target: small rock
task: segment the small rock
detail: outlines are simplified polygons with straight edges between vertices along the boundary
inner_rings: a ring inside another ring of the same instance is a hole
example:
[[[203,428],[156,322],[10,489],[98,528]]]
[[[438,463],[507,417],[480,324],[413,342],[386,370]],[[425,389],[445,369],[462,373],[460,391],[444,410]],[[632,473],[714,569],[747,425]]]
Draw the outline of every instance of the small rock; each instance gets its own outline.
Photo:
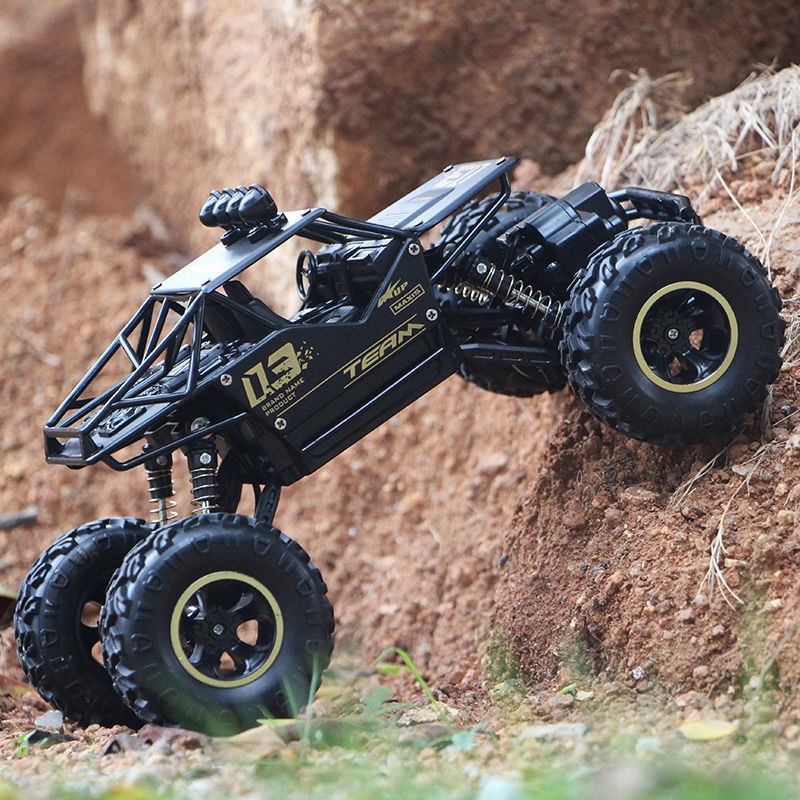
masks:
[[[631,674],[634,681],[638,682],[644,679],[646,674],[644,668],[638,665],[632,669]]]
[[[589,701],[594,699],[594,692],[588,691],[579,690],[574,697],[577,702],[582,702]]]
[[[712,704],[710,698],[699,692],[693,691],[689,691],[673,697],[673,702],[677,708],[682,709],[688,708],[701,709],[708,707]]]
[[[431,705],[423,707],[418,707],[410,708],[403,712],[396,724],[401,727],[407,727],[425,724],[429,724],[441,721],[441,716],[438,710]]]
[[[148,746],[146,741],[137,736],[123,732],[116,735],[105,747],[102,751],[103,756],[132,751],[143,750]]]
[[[730,696],[726,694],[721,694],[714,698],[713,705],[715,709],[721,711],[729,709],[732,707],[732,702]]]
[[[787,503],[791,505],[797,503],[800,499],[800,484],[795,484],[789,492],[787,499]]]
[[[779,526],[785,529],[788,529],[793,527],[795,523],[795,519],[796,515],[795,512],[787,509],[780,509],[776,515],[776,521]]]
[[[695,667],[692,674],[695,679],[701,680],[709,676],[710,670],[708,666],[704,665],[699,666]]]
[[[583,738],[589,728],[583,723],[554,723],[556,724],[538,725],[532,725],[524,726],[517,738],[520,742],[532,739],[548,741]]]
[[[625,489],[623,496],[625,499],[642,502],[651,502],[657,499],[659,494],[642,486],[634,485]]]
[[[477,471],[481,474],[489,476],[498,474],[506,468],[509,460],[507,454],[499,452],[485,454],[481,459],[477,467]]]
[[[35,719],[35,725],[39,728],[50,730],[59,730],[62,728],[64,721],[62,712],[55,710],[49,710]]]
[[[724,562],[724,567],[727,569],[740,568],[747,567],[747,562],[743,560],[732,558],[725,557]]]
[[[662,745],[661,740],[657,737],[642,737],[636,742],[635,749],[636,756],[642,756],[651,753],[662,753]]]
[[[197,732],[177,727],[173,728],[164,727],[153,724],[145,724],[136,735],[146,743],[153,744],[164,741],[173,748],[196,749],[202,747],[210,741],[209,737]]]
[[[695,613],[694,608],[688,607],[682,609],[678,611],[675,618],[677,623],[687,624],[691,624],[695,622]]]
[[[766,602],[762,609],[761,608],[761,613],[772,613],[779,610],[783,607],[784,603],[781,598],[775,598]]]
[[[800,734],[800,727],[796,724],[792,724],[787,726],[783,734],[785,739],[792,741],[797,739]]]
[[[547,700],[546,706],[552,709],[563,708],[569,708],[574,704],[575,698],[572,694],[566,694],[564,695],[560,694]]]

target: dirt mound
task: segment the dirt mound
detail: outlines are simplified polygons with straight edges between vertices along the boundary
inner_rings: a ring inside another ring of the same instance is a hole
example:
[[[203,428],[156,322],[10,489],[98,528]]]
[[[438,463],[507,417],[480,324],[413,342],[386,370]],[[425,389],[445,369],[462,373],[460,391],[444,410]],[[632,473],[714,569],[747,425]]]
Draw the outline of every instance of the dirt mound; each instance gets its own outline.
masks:
[[[670,4],[649,0],[637,4],[589,2],[576,9],[557,0],[527,4],[489,0],[426,0],[406,6],[381,0],[368,2],[253,3],[237,0],[221,8],[207,3],[165,4],[152,2],[79,4],[87,62],[86,80],[93,110],[102,114],[137,166],[154,200],[176,230],[198,247],[202,243],[193,213],[210,185],[267,181],[284,208],[329,202],[345,213],[369,214],[451,162],[509,152],[537,160],[552,174],[579,158],[588,135],[617,90],[608,80],[613,71],[647,69],[653,76],[684,69],[695,79],[684,98],[692,105],[733,87],[748,74],[754,61],[786,63],[798,52],[800,9],[792,0],[740,1],[733,15],[726,4]]]
[[[83,54],[79,44],[73,3],[62,0],[32,4],[16,0],[3,4],[0,13],[0,114],[0,198],[7,200],[19,194],[32,194],[44,200],[53,208],[65,204],[78,211],[129,213],[139,196],[137,181],[125,157],[123,149],[89,110],[83,86]]]

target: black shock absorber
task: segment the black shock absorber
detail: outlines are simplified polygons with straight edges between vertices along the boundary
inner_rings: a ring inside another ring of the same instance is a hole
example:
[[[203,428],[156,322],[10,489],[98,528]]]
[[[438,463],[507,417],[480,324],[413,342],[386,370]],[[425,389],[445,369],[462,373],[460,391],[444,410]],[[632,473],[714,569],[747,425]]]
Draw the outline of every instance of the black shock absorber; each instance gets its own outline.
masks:
[[[151,513],[161,527],[165,525],[178,514],[174,510],[176,503],[173,499],[175,493],[173,485],[172,468],[173,461],[170,452],[149,459],[143,463],[147,476],[151,507]],[[144,452],[153,448],[149,445],[145,445]]]
[[[190,447],[187,458],[192,484],[194,514],[201,514],[214,512],[219,510],[219,501],[216,475],[218,459],[217,449],[213,439],[205,439],[197,442]]]

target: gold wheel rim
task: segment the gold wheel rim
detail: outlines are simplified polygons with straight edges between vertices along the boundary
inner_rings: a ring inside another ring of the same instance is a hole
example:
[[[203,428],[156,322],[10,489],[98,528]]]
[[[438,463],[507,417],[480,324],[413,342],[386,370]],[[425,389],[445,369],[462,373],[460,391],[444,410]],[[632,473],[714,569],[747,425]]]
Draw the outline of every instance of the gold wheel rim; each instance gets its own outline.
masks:
[[[173,651],[179,662],[187,673],[203,684],[220,688],[234,688],[246,685],[256,680],[264,674],[274,662],[281,649],[284,633],[284,622],[280,608],[273,594],[264,584],[248,575],[235,571],[218,571],[202,577],[195,581],[182,593],[173,610],[170,622],[170,639]],[[251,673],[236,679],[221,679],[208,676],[196,668],[189,660],[181,644],[180,637],[180,625],[183,611],[189,599],[199,590],[215,582],[223,580],[231,580],[241,582],[254,588],[268,603],[275,619],[275,639],[272,649],[264,663]]]
[[[738,344],[738,327],[733,310],[726,298],[717,290],[703,283],[692,281],[681,281],[664,286],[652,295],[642,307],[637,315],[633,329],[633,349],[638,365],[646,377],[654,384],[668,391],[684,394],[699,391],[708,387],[721,378],[732,363]],[[727,352],[722,362],[712,374],[695,383],[685,384],[670,383],[657,375],[645,360],[641,345],[641,330],[645,317],[654,304],[669,293],[687,289],[703,292],[713,298],[722,308],[728,321],[730,336]]]

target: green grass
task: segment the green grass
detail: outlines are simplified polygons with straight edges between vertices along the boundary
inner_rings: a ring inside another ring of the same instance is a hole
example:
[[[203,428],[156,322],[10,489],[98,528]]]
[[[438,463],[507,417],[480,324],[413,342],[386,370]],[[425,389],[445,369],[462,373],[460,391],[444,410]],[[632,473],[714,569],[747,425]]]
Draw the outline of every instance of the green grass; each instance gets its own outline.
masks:
[[[585,721],[590,728],[583,738],[548,741],[530,737],[530,727],[549,721],[530,697],[514,712],[505,707],[477,726],[453,720],[407,652],[392,648],[381,654],[371,675],[351,666],[331,670],[325,677],[325,690],[308,715],[287,726],[273,720],[264,725],[265,737],[277,730],[285,740],[260,759],[245,748],[225,750],[227,739],[201,751],[160,752],[156,749],[106,757],[93,750],[83,751],[79,760],[65,754],[66,744],[45,748],[33,747],[0,766],[0,800],[80,800],[247,800],[251,798],[331,800],[601,800],[794,800],[799,757],[762,723],[743,722],[737,734],[715,742],[695,742],[681,737],[666,711],[667,695],[628,696],[609,702],[574,706],[565,721]],[[421,698],[419,704],[395,703],[388,674],[414,676]],[[402,726],[402,715],[413,704],[427,709],[433,722],[412,727]]]

